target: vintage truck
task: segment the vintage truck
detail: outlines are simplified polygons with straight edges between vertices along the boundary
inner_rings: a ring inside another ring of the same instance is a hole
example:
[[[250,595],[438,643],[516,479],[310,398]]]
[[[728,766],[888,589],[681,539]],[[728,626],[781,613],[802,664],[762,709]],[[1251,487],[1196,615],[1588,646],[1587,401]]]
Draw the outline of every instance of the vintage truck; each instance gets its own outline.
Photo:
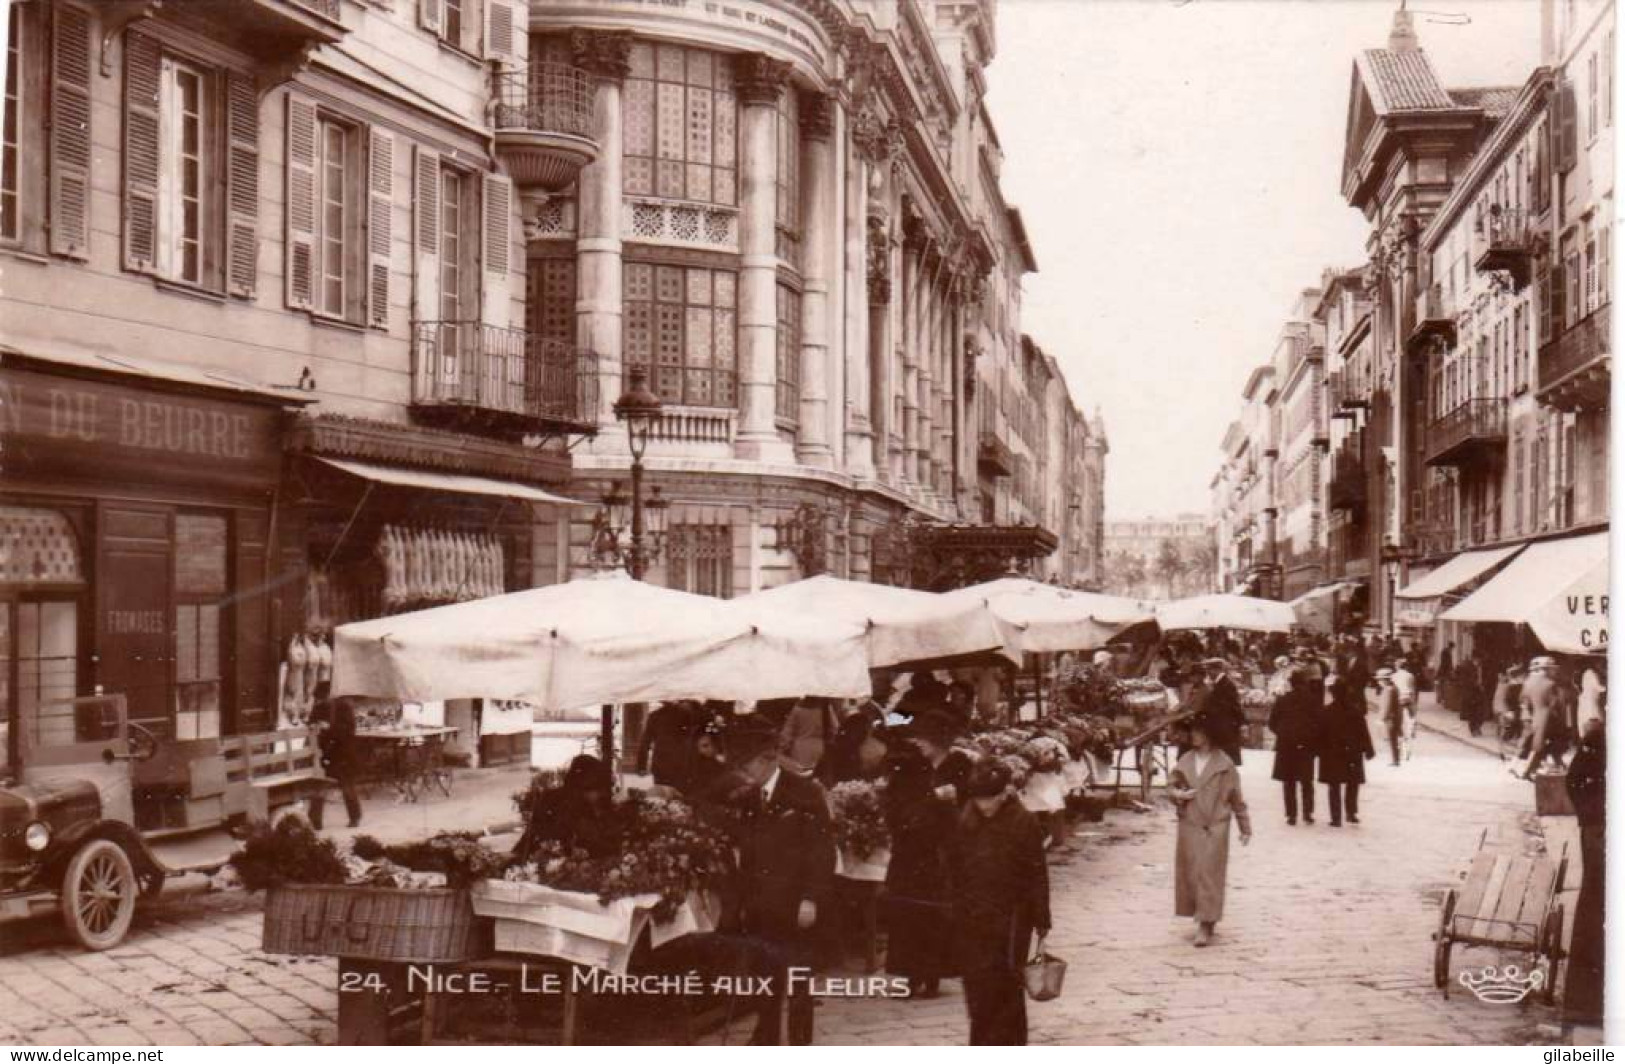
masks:
[[[0,922],[58,911],[69,934],[86,949],[107,950],[119,944],[129,932],[138,901],[156,897],[169,877],[192,871],[212,871],[224,864],[233,848],[232,829],[250,818],[267,818],[281,808],[317,795],[333,783],[323,773],[313,737],[303,729],[187,741],[164,740],[129,720],[124,697],[114,693],[32,705],[13,704],[13,718],[4,722],[4,762],[0,764]]]

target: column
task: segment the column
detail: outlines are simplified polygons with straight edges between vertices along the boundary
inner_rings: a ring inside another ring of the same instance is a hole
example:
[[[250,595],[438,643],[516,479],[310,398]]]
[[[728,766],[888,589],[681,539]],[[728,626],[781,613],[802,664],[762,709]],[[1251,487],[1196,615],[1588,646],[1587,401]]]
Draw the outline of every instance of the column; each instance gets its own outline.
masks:
[[[600,146],[599,157],[581,171],[578,180],[578,213],[576,330],[579,349],[598,355],[599,390],[596,419],[602,431],[592,448],[604,453],[625,454],[625,443],[611,409],[622,388],[622,244],[621,233],[623,174],[622,149],[622,84],[630,69],[629,56],[632,39],[630,32],[576,30],[570,36],[574,62],[593,76],[595,120]]]
[[[857,480],[874,480],[876,473],[872,424],[870,417],[871,375],[869,331],[873,293],[868,218],[868,190],[874,139],[870,132],[871,118],[854,114],[842,107],[843,122],[851,130],[843,140],[845,148],[845,320],[846,336],[844,429],[847,473]]]
[[[900,349],[902,414],[901,434],[902,440],[898,477],[902,486],[913,490],[919,483],[917,452],[919,433],[919,365],[926,332],[926,260],[928,239],[918,219],[905,219],[904,242],[905,301],[902,312],[907,324]]]
[[[777,103],[789,80],[790,64],[757,53],[740,57],[736,69],[736,89],[741,109],[741,191],[739,221],[741,264],[739,276],[739,353],[741,416],[735,447],[736,458],[793,462],[792,448],[779,437],[775,422],[776,380],[776,309],[777,260],[775,235]]]
[[[883,472],[889,465],[889,426],[891,422],[891,396],[894,389],[891,352],[896,336],[893,301],[894,253],[896,249],[880,189],[870,188],[876,199],[869,204],[867,220],[869,269],[868,288],[869,311],[868,342],[871,424],[874,430],[873,445],[875,467]]]
[[[821,93],[806,93],[801,97],[802,157],[802,274],[803,278],[801,367],[799,426],[796,457],[802,464],[832,469],[834,461],[827,431],[829,397],[830,253],[836,227],[831,100]]]

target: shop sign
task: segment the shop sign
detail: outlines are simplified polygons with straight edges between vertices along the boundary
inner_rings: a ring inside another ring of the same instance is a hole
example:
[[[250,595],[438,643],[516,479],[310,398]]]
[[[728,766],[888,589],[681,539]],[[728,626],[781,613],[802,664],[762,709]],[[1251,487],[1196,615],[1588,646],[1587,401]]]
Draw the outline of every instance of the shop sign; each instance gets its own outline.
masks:
[[[26,478],[52,476],[140,483],[179,480],[263,488],[276,479],[280,469],[279,411],[265,407],[9,368],[0,371],[0,441],[9,473]]]

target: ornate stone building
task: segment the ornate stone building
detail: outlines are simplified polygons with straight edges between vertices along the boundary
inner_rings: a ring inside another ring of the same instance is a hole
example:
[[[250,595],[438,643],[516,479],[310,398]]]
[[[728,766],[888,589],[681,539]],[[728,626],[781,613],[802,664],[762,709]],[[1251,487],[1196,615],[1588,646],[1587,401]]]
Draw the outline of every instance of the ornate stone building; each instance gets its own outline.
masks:
[[[1019,342],[1020,277],[1037,268],[1020,218],[999,193],[1000,148],[984,104],[983,71],[994,55],[994,8],[988,0],[754,0],[660,10],[629,0],[605,0],[589,8],[535,2],[529,16],[531,57],[584,70],[592,82],[599,150],[571,187],[520,193],[526,223],[532,332],[553,330],[599,357],[598,436],[574,450],[573,494],[591,502],[625,478],[631,458],[611,408],[629,367],[644,367],[665,409],[646,454],[647,482],[671,502],[669,535],[651,579],[716,594],[743,593],[823,570],[860,579],[939,583],[970,553],[978,566],[1048,556],[1060,533],[1045,496],[1044,372]],[[559,578],[593,563],[590,512],[557,527]],[[933,533],[911,527],[919,521],[948,527]]]

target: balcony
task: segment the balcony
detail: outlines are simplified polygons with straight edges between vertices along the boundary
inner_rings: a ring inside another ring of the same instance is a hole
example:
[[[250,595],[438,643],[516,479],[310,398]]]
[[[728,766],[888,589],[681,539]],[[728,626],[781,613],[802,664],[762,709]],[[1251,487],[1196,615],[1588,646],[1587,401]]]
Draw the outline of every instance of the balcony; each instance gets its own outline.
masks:
[[[1426,434],[1426,463],[1431,466],[1469,466],[1504,452],[1507,434],[1505,400],[1497,398],[1479,398],[1465,401],[1447,414],[1435,420],[1428,426]]]
[[[984,429],[979,435],[978,458],[978,469],[980,473],[992,477],[1009,477],[1016,473],[1016,463],[1015,456],[1007,443],[996,434]]]
[[[1436,340],[1446,346],[1454,345],[1457,337],[1455,311],[1440,285],[1435,284],[1417,296],[1415,322],[1409,339],[1410,349],[1416,350],[1427,341]]]
[[[1367,501],[1367,481],[1366,472],[1358,457],[1352,451],[1340,450],[1334,462],[1328,493],[1328,506],[1331,511],[1353,514],[1363,511]]]
[[[594,117],[594,92],[592,78],[586,71],[566,64],[534,63],[527,70],[493,75],[493,123],[496,150],[519,188],[551,193],[564,190],[575,181],[580,170],[599,156]]]
[[[413,413],[422,422],[509,438],[531,435],[590,434],[596,431],[598,380],[596,356],[561,342],[527,334],[522,330],[497,327],[475,322],[417,322],[413,332]]]
[[[186,3],[166,5],[161,12],[163,19],[172,19],[268,63],[296,63],[312,48],[339,42],[346,32],[341,20],[341,0],[192,0]],[[125,15],[139,17],[145,5],[112,3],[105,5],[113,22]],[[105,25],[104,30],[117,29]]]
[[[1537,399],[1544,405],[1565,412],[1605,409],[1609,402],[1611,367],[1610,304],[1605,303],[1562,333],[1558,339],[1543,346],[1539,354]]]
[[[1495,205],[1483,215],[1475,227],[1473,249],[1475,269],[1480,272],[1505,271],[1511,276],[1514,290],[1520,291],[1528,285],[1534,256],[1539,247],[1541,235],[1527,211]]]

